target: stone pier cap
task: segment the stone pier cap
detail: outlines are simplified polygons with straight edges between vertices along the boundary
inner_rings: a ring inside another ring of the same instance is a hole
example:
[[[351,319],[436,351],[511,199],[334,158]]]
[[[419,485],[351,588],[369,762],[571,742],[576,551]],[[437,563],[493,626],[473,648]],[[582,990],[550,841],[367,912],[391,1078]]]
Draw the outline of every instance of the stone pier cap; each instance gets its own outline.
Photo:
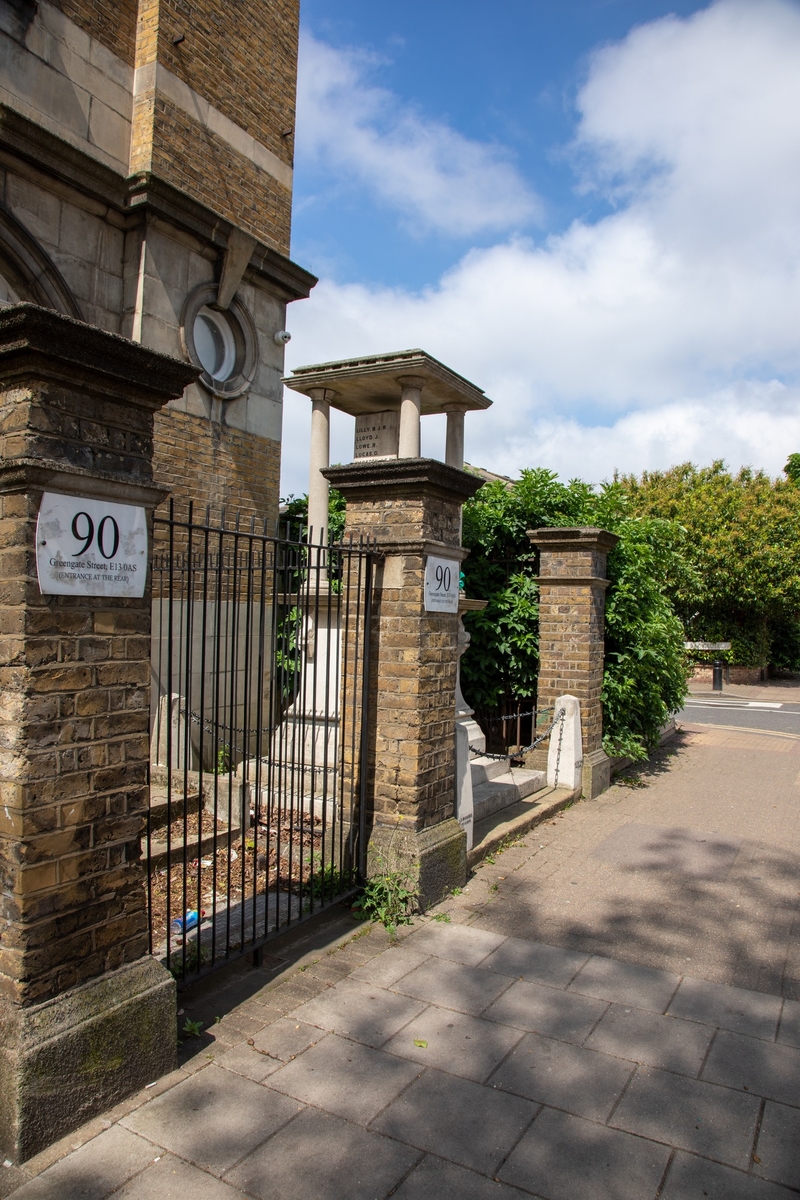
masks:
[[[607,553],[617,545],[619,536],[597,527],[545,527],[526,531],[527,535],[532,543],[540,549],[553,552],[564,551],[587,551],[598,550]]]
[[[410,378],[421,381],[421,416],[445,413],[454,406],[464,412],[488,409],[493,403],[482,390],[421,349],[405,350],[295,368],[282,382],[290,389],[308,395],[317,389],[328,389],[331,406],[355,417],[400,408],[402,382]]]

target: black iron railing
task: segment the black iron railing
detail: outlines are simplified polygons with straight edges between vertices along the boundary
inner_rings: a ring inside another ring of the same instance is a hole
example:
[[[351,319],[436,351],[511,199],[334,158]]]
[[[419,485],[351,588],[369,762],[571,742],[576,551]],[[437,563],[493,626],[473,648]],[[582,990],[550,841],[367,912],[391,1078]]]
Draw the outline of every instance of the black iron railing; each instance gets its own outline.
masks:
[[[171,502],[167,515],[154,518],[152,588],[151,794],[147,845],[151,951],[164,959],[180,983],[186,983],[240,955],[257,952],[270,938],[355,891],[363,872],[366,809],[364,793],[371,601],[375,547],[346,541],[323,547],[269,534],[255,523],[197,518],[191,506],[180,516]]]

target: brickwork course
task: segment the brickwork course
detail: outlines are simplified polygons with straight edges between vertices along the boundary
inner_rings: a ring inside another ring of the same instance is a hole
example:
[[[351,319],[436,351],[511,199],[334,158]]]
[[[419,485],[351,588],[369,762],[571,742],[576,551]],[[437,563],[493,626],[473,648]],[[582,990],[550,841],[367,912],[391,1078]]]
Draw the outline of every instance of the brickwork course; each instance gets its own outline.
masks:
[[[90,1179],[97,1200],[118,1194],[130,1200],[183,1192],[224,1198],[257,1197],[442,1200],[572,1200],[576,1195],[611,1200],[790,1200],[800,1188],[796,1148],[800,1127],[800,975],[796,933],[800,855],[797,796],[800,739],[694,726],[681,738],[593,802],[581,802],[510,845],[474,874],[465,888],[391,942],[381,926],[359,926],[343,913],[293,942],[275,943],[260,970],[239,967],[182,995],[185,1017],[204,1023],[201,1035],[184,1039],[180,1068],[4,1178],[5,1192],[16,1200],[77,1199]],[[642,826],[650,829],[657,860],[646,870],[618,852]],[[735,851],[727,870],[697,851],[709,829]]]

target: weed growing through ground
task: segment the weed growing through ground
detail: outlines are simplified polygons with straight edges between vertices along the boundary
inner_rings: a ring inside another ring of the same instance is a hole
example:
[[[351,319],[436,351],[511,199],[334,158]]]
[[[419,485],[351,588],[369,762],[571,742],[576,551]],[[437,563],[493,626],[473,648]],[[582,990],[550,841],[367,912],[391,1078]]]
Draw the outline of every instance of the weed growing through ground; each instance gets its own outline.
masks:
[[[354,903],[353,910],[358,918],[380,921],[393,937],[398,925],[411,924],[411,913],[414,908],[418,893],[411,879],[400,871],[391,871],[375,875],[367,881],[362,894]]]
[[[450,923],[451,919],[449,914],[444,912],[440,912],[433,915],[433,920],[439,922]]]
[[[199,1036],[203,1028],[203,1022],[192,1020],[187,1018],[182,1029],[182,1033],[188,1037],[195,1037]]]

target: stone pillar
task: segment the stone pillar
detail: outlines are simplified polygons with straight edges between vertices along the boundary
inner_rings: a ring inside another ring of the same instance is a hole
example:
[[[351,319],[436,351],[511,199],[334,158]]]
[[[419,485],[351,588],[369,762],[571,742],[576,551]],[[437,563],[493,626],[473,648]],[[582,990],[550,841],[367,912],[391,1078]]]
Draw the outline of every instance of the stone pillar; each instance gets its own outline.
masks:
[[[582,721],[583,760],[583,795],[593,799],[609,785],[610,761],[602,749],[602,717],[601,694],[604,664],[604,606],[607,554],[618,542],[617,536],[597,528],[544,528],[530,531],[528,536],[540,553],[539,649],[538,706],[540,710],[554,707],[557,698],[563,694],[575,696],[580,702]],[[553,717],[548,711],[539,721],[540,728]],[[542,766],[547,759],[543,749],[539,752]]]
[[[3,1155],[19,1162],[172,1067],[175,1059],[175,986],[170,974],[148,954],[148,923],[141,846],[148,806],[150,611],[149,586],[142,597],[39,594],[36,561],[37,516],[43,492],[152,509],[166,494],[151,481],[153,414],[197,376],[194,368],[52,311],[25,304],[0,311],[0,624],[0,679],[0,864],[3,880],[0,962],[0,1143]]]
[[[466,837],[454,815],[456,776],[454,733],[459,623],[456,603],[452,612],[425,611],[425,568],[428,555],[452,560],[455,577],[465,554],[460,545],[460,507],[481,485],[479,478],[430,459],[400,459],[393,461],[361,461],[326,471],[326,477],[346,495],[346,535],[374,537],[385,556],[373,602],[371,695],[369,705],[370,730],[368,874],[385,869],[407,869],[418,882],[422,908],[437,901],[453,887],[463,885],[466,873]]]
[[[446,411],[447,415],[445,460],[447,464],[462,469],[464,464],[464,427],[465,409],[458,407],[448,407]]]
[[[313,542],[317,544],[327,539],[329,515],[329,495],[330,485],[322,472],[330,465],[330,402],[336,393],[323,387],[311,389],[312,411],[310,447],[308,510],[308,525],[312,532]]]
[[[398,458],[419,458],[421,450],[421,392],[425,382],[424,378],[414,376],[397,379],[402,388],[400,416]]]

